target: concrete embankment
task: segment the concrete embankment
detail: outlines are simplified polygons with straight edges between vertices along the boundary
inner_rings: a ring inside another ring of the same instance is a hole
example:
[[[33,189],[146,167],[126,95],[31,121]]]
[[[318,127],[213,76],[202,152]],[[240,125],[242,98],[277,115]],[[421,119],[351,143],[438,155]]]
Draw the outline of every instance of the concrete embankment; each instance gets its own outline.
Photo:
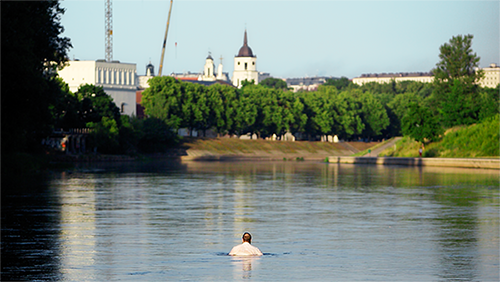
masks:
[[[392,157],[357,157],[333,156],[328,158],[330,163],[351,164],[366,164],[389,165],[423,166],[451,167],[470,168],[493,169],[500,169],[500,158],[476,159],[478,158],[414,158]]]

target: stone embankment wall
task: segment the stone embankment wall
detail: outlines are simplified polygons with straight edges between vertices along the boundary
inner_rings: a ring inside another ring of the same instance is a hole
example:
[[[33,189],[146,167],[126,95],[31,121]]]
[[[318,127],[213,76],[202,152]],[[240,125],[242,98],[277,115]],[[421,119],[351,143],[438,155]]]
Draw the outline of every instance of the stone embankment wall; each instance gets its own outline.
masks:
[[[389,157],[343,157],[333,156],[328,158],[330,163],[355,164],[367,164],[390,165],[422,166],[454,167],[467,168],[499,169],[500,169],[500,158],[490,158],[486,159],[470,158],[411,158]]]

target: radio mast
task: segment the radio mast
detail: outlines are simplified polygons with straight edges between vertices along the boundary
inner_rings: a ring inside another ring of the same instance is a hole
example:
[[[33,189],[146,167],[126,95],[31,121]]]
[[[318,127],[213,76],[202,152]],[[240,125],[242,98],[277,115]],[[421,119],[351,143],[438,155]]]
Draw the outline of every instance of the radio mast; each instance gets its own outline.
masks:
[[[107,62],[111,62],[113,58],[113,42],[112,38],[113,33],[112,20],[112,1],[110,0],[106,0],[105,7],[105,58]]]

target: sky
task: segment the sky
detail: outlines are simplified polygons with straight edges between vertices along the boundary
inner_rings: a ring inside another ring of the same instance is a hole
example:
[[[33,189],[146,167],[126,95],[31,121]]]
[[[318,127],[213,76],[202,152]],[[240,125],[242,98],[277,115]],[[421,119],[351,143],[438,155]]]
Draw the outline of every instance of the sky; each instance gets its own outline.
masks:
[[[427,72],[434,68],[439,60],[439,47],[448,42],[453,36],[470,34],[474,35],[472,49],[481,58],[479,67],[486,67],[493,63],[500,64],[500,1],[339,1],[331,0],[315,1],[307,0],[287,1],[283,0],[249,1],[238,0],[214,1],[174,0],[172,9],[162,73],[202,72],[206,57],[211,54],[217,67],[222,56],[223,70],[232,76],[234,58],[243,44],[244,30],[248,35],[248,44],[257,58],[257,70],[278,78],[289,78],[325,76],[354,78],[370,73]],[[166,0],[112,0],[113,20],[113,59],[125,63],[136,63],[138,76],[146,73],[146,65],[151,62],[158,73],[170,2]],[[105,58],[105,0],[61,0],[61,6],[66,10],[60,21],[65,30],[61,36],[70,38],[73,46],[68,53],[70,59],[96,60]]]

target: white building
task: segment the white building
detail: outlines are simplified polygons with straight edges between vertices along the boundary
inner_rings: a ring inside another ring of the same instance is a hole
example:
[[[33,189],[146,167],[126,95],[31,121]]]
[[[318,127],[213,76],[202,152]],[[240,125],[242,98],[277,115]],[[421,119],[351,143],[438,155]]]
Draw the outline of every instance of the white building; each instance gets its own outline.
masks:
[[[493,88],[497,87],[500,82],[500,66],[499,66],[494,63],[491,63],[489,67],[481,69],[484,71],[484,76],[482,80],[480,82],[481,87],[486,87]]]
[[[433,82],[433,76],[431,73],[419,72],[417,73],[392,73],[370,74],[364,74],[360,77],[354,78],[353,77],[352,82],[356,84],[361,85],[372,82],[383,83],[388,83],[395,79],[395,82],[406,81],[417,81],[427,83]]]
[[[69,85],[70,91],[76,92],[81,85],[88,84],[92,84],[98,86],[102,86],[104,91],[111,96],[115,104],[119,107],[122,114],[129,115],[136,115],[136,92],[137,88],[136,73],[136,64],[126,63],[121,63],[118,61],[107,62],[103,60],[95,61],[69,61],[68,65],[58,72],[59,76]]]
[[[244,44],[240,49],[238,55],[234,59],[234,69],[232,78],[232,82],[235,87],[241,88],[242,82],[246,80],[249,81],[254,80],[255,84],[258,84],[259,80],[259,74],[256,67],[256,63],[257,57],[253,55],[252,49],[248,46],[247,33],[245,29],[244,38]]]
[[[215,81],[216,79],[215,71],[215,67],[213,59],[211,56],[210,52],[208,56],[206,59],[205,66],[204,64],[204,69],[203,73],[199,76],[198,80],[203,81]]]
[[[304,91],[316,91],[320,85],[324,84],[329,79],[334,79],[332,80],[339,79],[330,75],[329,77],[325,76],[318,77],[314,77],[292,78],[283,79],[287,84],[288,87],[292,89],[293,92]]]
[[[204,67],[203,68],[203,72],[199,73],[192,72],[178,73],[172,73],[168,75],[184,81],[188,81],[217,82],[230,82],[228,76],[229,76],[227,72],[223,72],[222,58],[221,56],[221,61],[216,70],[215,67],[214,61],[210,53],[206,59]],[[204,84],[209,86],[210,84]]]
[[[155,76],[154,71],[154,67],[151,63],[151,62],[147,65],[146,66],[146,75],[144,76],[138,76],[139,88],[140,89],[144,89],[149,88],[149,79],[153,78]]]
[[[434,78],[432,73],[419,72],[417,73],[392,73],[370,74],[364,74],[360,77],[352,78],[353,83],[360,85],[371,82],[384,83],[388,83],[394,80],[395,82],[406,81],[417,81],[427,83],[433,82]],[[476,68],[476,70],[482,69],[484,72],[484,77],[479,82],[480,87],[486,87],[495,88],[500,82],[500,67],[493,62],[489,67],[485,68]]]

